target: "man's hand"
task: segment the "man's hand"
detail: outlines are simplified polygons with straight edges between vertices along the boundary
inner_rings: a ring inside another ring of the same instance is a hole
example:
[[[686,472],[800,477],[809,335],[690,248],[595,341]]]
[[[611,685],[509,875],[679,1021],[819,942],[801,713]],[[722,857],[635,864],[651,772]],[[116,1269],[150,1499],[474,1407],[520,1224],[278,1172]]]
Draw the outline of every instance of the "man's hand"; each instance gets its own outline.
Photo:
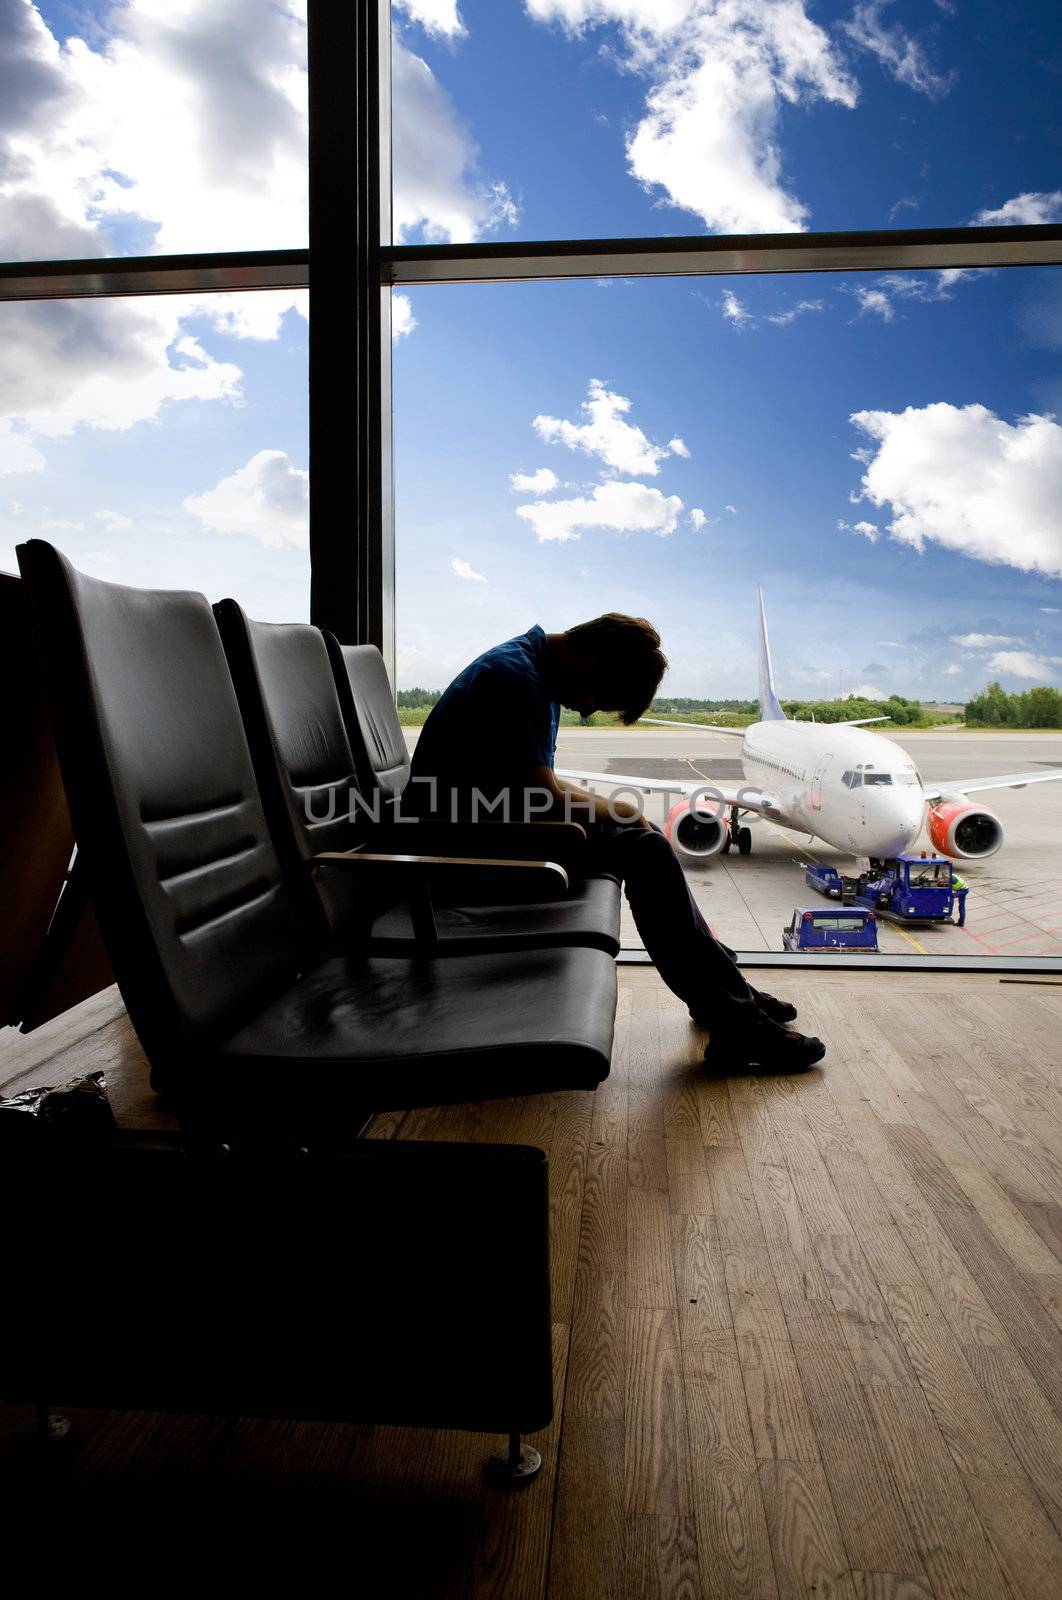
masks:
[[[568,780],[557,778],[551,768],[536,768],[532,781],[536,786],[549,791],[554,797],[554,808],[548,815],[554,818],[579,822],[600,823],[616,820],[630,826],[638,826],[649,829],[651,825],[635,804],[629,801],[593,794]]]

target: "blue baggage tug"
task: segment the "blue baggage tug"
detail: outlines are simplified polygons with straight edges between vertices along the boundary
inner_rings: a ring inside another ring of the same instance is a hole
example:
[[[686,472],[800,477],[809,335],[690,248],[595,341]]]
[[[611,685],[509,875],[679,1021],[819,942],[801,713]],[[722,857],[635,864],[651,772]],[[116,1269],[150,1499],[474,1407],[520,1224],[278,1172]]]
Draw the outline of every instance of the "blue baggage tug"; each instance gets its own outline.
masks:
[[[926,925],[946,922],[964,926],[968,887],[956,884],[953,866],[948,857],[907,854],[879,864],[855,878],[842,876],[835,868],[818,863],[807,864],[805,871],[805,882],[820,893],[845,905],[866,907],[888,920],[903,924]]]
[[[876,913],[861,906],[857,907],[840,907],[826,911],[819,908],[795,908],[789,925],[783,929],[783,949],[790,952],[878,951]]]

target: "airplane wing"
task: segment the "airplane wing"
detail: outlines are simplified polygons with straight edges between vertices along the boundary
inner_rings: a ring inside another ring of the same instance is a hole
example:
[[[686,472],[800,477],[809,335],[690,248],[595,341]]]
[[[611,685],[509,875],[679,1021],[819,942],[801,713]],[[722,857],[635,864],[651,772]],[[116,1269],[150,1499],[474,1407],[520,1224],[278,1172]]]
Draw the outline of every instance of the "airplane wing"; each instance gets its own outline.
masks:
[[[648,793],[668,793],[673,795],[690,797],[699,794],[710,800],[718,799],[727,807],[735,805],[742,809],[767,817],[779,815],[781,810],[775,797],[751,785],[709,780],[690,781],[685,779],[669,780],[557,767],[555,771],[557,777],[570,779],[578,783],[592,786],[621,787]]]
[[[1062,768],[1057,770],[1016,773],[983,778],[946,780],[927,785],[925,791],[927,799],[932,802],[940,799],[943,793],[951,791],[970,793],[1000,788],[1021,788],[1033,783],[1062,780]]]
[[[854,727],[866,725],[872,723],[882,722],[891,719],[886,715],[878,715],[876,716],[844,720],[830,724],[830,726],[839,727]]]
[[[667,720],[641,717],[638,725],[646,724],[655,726],[706,731],[743,739],[746,729],[742,728]]]

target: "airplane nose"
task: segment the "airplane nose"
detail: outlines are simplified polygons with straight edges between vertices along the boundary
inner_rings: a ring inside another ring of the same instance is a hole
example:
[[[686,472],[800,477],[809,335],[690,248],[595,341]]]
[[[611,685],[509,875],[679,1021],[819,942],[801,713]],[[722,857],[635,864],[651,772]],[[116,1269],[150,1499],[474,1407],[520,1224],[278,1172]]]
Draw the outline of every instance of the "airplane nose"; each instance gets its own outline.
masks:
[[[897,794],[880,791],[864,795],[867,805],[867,853],[882,859],[890,859],[905,852],[918,836],[922,828],[924,808],[921,801]]]

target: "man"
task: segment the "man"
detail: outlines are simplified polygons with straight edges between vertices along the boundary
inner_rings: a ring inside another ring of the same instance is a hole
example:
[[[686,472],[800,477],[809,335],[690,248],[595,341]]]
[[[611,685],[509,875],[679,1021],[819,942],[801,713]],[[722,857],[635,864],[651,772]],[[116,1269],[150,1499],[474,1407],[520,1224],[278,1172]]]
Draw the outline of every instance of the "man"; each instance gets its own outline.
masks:
[[[711,1034],[706,1060],[722,1069],[753,1064],[774,1070],[802,1070],[822,1058],[825,1046],[785,1025],[797,1015],[793,1007],[748,985],[728,949],[715,939],[690,894],[682,868],[663,835],[629,803],[594,795],[555,775],[554,762],[561,704],[587,717],[597,710],[617,712],[625,724],[635,723],[648,707],[667,667],[656,630],[644,619],[611,613],[551,635],[538,626],[485,652],[460,673],[433,708],[419,736],[412,762],[412,792],[419,810],[452,817],[573,820],[589,823],[589,867],[619,876],[645,947],[663,979]]]

